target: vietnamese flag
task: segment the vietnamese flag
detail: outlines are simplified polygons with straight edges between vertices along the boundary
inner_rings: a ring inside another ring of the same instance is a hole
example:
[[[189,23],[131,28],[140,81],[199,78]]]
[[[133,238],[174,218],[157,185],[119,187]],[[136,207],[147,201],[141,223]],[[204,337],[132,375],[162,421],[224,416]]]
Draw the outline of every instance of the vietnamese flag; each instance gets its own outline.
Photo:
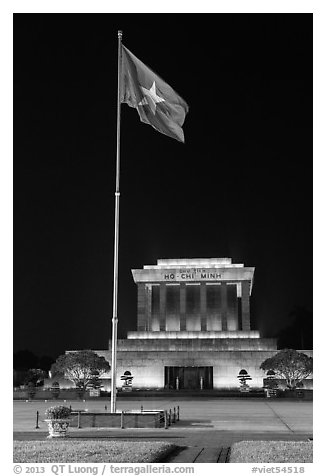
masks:
[[[158,131],[179,141],[184,142],[184,135],[182,127],[189,108],[187,104],[170,86],[126,48],[122,44],[122,63],[121,80],[120,99],[121,103],[127,103],[129,106],[137,109],[140,119],[144,123],[149,124]]]

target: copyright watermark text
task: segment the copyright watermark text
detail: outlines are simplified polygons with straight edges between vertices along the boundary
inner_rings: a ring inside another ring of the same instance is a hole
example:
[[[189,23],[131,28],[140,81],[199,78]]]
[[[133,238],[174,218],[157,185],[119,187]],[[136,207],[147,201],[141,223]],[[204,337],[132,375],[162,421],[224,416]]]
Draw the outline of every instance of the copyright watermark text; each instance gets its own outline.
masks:
[[[100,475],[111,475],[109,474],[129,475],[127,474],[138,476],[142,474],[194,474],[195,472],[194,466],[187,465],[183,466],[171,466],[163,464],[158,465],[152,464],[137,465],[129,466],[125,465],[101,464],[92,465],[88,464],[81,465],[75,464],[58,464],[36,465],[23,465],[15,464],[13,467],[14,474],[28,474],[33,475],[42,474],[46,475],[51,474],[57,476],[73,474],[87,474],[95,476]]]

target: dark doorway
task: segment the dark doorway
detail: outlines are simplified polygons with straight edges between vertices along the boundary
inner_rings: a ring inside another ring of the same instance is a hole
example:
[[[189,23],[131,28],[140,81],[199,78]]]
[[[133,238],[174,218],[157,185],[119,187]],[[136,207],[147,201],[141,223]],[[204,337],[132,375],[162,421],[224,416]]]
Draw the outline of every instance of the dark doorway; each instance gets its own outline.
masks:
[[[184,389],[188,390],[201,389],[213,389],[213,367],[197,367],[193,366],[191,367],[165,367],[165,388],[174,389]]]

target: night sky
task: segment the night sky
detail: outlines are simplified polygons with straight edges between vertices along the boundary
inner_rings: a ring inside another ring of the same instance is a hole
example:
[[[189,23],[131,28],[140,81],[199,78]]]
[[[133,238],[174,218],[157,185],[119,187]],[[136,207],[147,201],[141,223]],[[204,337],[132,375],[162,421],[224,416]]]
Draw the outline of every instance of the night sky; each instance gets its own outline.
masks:
[[[127,331],[136,329],[137,291],[130,270],[154,263],[160,258],[230,257],[234,262],[256,267],[252,300],[252,322],[266,336],[273,336],[292,322],[289,315],[296,306],[312,312],[312,14],[14,14],[14,351],[28,349],[39,355],[46,354],[56,357],[67,349],[106,349],[111,335],[112,310],[117,77],[117,30],[122,28],[124,45],[156,72],[186,100],[190,109],[184,124],[185,145],[140,122],[136,110],[122,104],[121,141],[121,190],[119,292],[119,336],[124,337]]]

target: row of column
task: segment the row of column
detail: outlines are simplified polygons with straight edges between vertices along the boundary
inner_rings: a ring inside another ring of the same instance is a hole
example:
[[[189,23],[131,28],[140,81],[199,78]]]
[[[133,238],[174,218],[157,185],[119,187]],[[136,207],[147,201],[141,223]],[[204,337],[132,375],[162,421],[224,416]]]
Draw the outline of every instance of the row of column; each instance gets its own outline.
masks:
[[[149,286],[144,283],[138,283],[138,314],[137,327],[138,331],[149,331],[153,330],[152,324],[154,316],[157,322],[155,330],[167,331],[167,318],[179,319],[179,326],[177,330],[184,331],[189,330],[190,324],[187,325],[187,319],[190,320],[190,316],[186,313],[186,284],[182,283],[178,285],[180,298],[178,315],[168,316],[166,310],[166,291],[168,284],[164,283],[157,285]],[[221,290],[221,305],[220,310],[221,326],[221,330],[237,330],[239,327],[233,323],[238,320],[238,301],[235,293],[235,300],[228,302],[227,283],[222,282],[219,286]],[[250,281],[241,281],[240,317],[242,330],[250,331]],[[200,283],[199,287],[200,289],[199,297],[200,301],[199,311],[200,319],[200,330],[203,331],[211,330],[212,325],[208,324],[208,320],[213,319],[212,310],[208,314],[207,303],[207,287],[206,283]],[[152,288],[159,293],[158,304],[158,309],[152,309]],[[235,286],[234,282],[231,286]]]

